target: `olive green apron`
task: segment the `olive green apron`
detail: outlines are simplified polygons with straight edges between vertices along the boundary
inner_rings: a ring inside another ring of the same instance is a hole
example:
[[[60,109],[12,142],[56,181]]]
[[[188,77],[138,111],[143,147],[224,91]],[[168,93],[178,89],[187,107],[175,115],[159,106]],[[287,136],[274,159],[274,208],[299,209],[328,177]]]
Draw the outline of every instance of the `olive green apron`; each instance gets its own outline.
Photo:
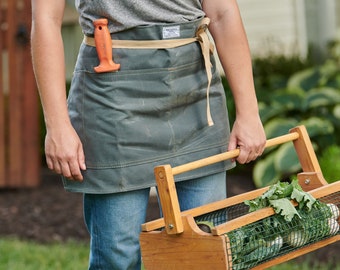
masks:
[[[213,57],[211,57],[212,73],[209,95],[210,112],[215,125],[209,126],[207,122],[207,94],[208,78],[204,59],[199,41],[174,48],[164,49],[155,48],[147,49],[113,48],[113,60],[121,65],[118,72],[96,73],[93,68],[99,64],[96,48],[82,43],[80,50],[68,99],[69,114],[73,125],[81,139],[84,147],[87,170],[83,172],[84,181],[80,183],[64,179],[65,190],[88,193],[108,193],[128,191],[154,186],[155,182],[153,172],[154,167],[161,164],[168,164],[175,166],[226,151],[229,137],[229,125],[224,90]],[[201,20],[192,22],[139,27],[112,35],[112,39],[125,40],[164,40],[165,29],[177,29],[178,39],[194,37]],[[220,172],[232,167],[233,163],[226,161],[177,176],[175,180],[181,181]]]

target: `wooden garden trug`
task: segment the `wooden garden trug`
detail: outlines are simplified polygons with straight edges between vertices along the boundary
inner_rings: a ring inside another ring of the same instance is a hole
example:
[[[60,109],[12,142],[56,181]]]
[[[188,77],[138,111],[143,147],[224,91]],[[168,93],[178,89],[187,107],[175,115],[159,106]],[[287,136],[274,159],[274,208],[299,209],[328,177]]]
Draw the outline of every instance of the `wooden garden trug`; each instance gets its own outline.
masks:
[[[268,187],[257,189],[206,205],[181,212],[178,201],[174,179],[175,175],[206,166],[238,156],[240,150],[236,150],[224,153],[175,167],[168,165],[155,167],[155,174],[162,210],[164,217],[143,224],[140,240],[143,262],[146,270],[174,270],[209,269],[213,270],[226,269],[250,269],[233,265],[233,251],[230,247],[229,233],[242,227],[252,225],[256,226],[258,222],[275,214],[273,208],[269,207],[250,213],[246,210],[239,215],[230,218],[227,213],[226,221],[212,228],[210,233],[199,230],[195,218],[200,217],[223,210],[244,205],[244,201],[255,199],[269,189]],[[303,190],[308,192],[315,198],[325,203],[332,203],[340,208],[340,181],[330,184],[324,179],[316,156],[306,129],[303,125],[290,130],[288,134],[267,140],[266,148],[285,143],[293,142],[302,170],[297,176],[299,183]],[[340,230],[334,235],[330,235],[319,240],[305,244],[298,248],[288,248],[283,252],[259,262],[255,265],[251,269],[263,269],[292,259],[340,240]],[[336,222],[340,222],[339,217]]]

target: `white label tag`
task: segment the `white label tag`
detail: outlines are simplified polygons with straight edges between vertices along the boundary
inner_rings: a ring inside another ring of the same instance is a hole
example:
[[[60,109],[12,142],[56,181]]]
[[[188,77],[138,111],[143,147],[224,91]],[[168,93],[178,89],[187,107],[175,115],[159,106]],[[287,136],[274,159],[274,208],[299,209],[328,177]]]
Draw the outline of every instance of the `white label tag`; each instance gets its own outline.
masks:
[[[180,27],[178,24],[177,26],[173,26],[163,27],[163,39],[176,38],[180,37]]]

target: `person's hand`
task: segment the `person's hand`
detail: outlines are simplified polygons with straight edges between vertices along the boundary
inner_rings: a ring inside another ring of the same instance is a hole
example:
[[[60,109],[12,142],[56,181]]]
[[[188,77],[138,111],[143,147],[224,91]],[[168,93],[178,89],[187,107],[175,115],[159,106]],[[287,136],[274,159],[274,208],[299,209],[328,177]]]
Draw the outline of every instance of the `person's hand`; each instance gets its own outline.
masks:
[[[266,142],[266,138],[262,123],[259,117],[253,117],[255,116],[244,119],[236,119],[231,132],[229,142],[228,151],[233,150],[239,147],[240,153],[236,160],[241,164],[248,163],[254,160],[262,154],[264,150]]]
[[[46,135],[45,142],[45,151],[48,168],[62,175],[71,180],[82,181],[83,179],[81,170],[86,170],[85,159],[82,144],[78,136],[72,126],[68,126],[61,129],[54,128],[53,130],[48,130]]]

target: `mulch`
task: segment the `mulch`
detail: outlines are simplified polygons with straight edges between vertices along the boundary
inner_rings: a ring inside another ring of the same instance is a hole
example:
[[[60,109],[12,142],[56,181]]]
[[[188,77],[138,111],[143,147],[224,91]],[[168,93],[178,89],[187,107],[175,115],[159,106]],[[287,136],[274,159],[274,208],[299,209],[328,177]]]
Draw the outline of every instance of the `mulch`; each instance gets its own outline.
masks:
[[[82,194],[70,193],[64,190],[59,176],[54,174],[44,167],[41,172],[41,184],[38,188],[24,189],[0,189],[0,237],[7,236],[13,236],[25,240],[32,240],[40,243],[61,242],[65,242],[70,240],[84,242],[88,242],[89,238],[83,219],[82,206]],[[230,175],[228,182],[228,196],[239,194],[252,190],[255,188],[249,175]],[[334,261],[334,265],[340,263],[339,252],[340,254],[340,243],[338,242],[313,252],[308,256],[317,261]],[[151,220],[159,217],[159,209],[155,197],[151,197],[147,215],[147,219]],[[302,256],[297,260],[304,260],[306,256]]]

